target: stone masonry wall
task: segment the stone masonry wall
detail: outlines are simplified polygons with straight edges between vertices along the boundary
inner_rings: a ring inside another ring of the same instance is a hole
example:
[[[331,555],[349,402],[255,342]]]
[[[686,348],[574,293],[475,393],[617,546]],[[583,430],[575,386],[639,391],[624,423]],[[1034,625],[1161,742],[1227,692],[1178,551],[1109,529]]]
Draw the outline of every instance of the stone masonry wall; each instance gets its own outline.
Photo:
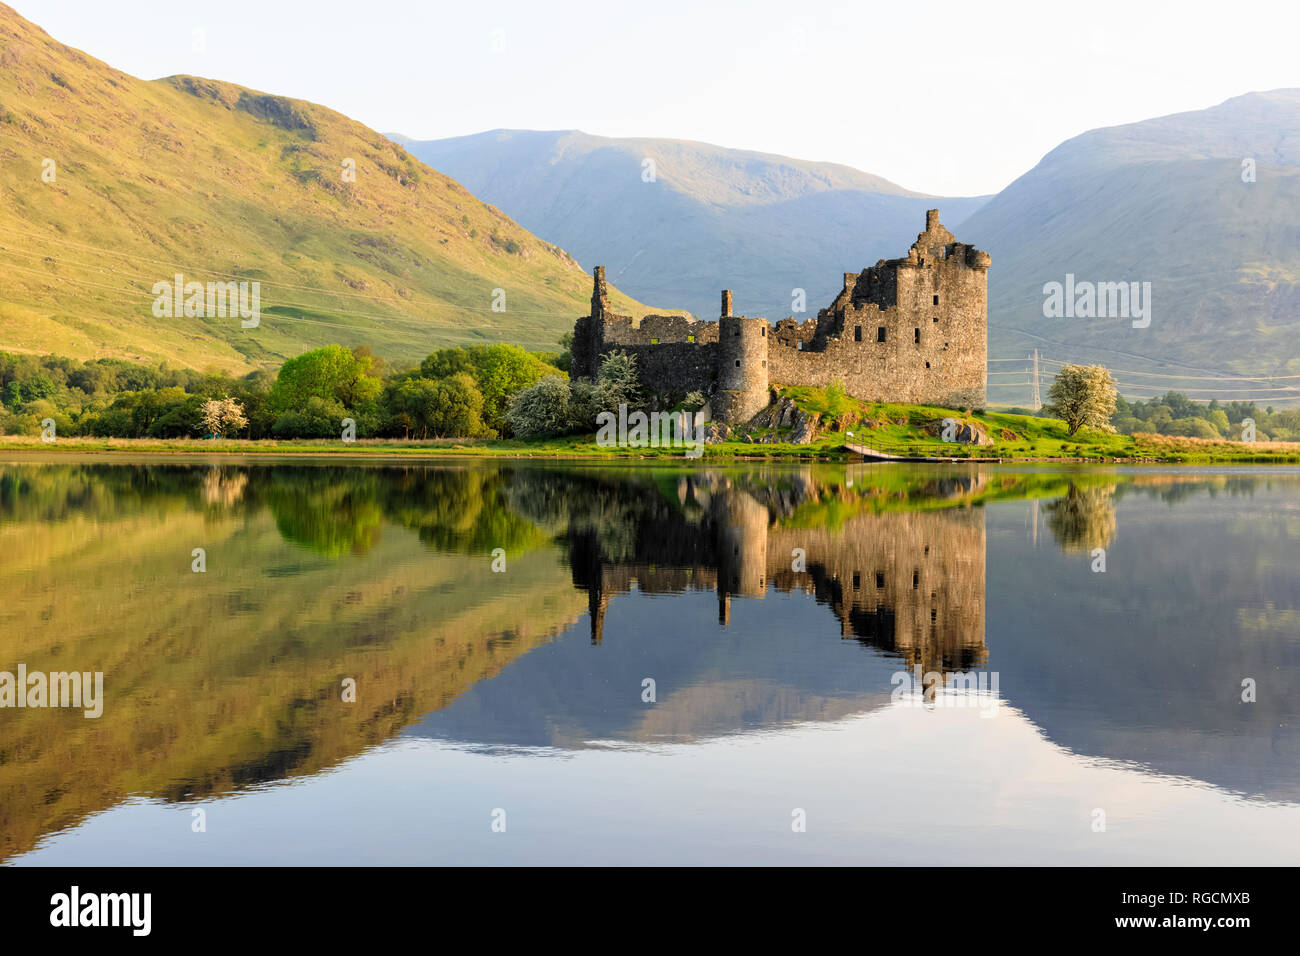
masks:
[[[824,386],[839,378],[850,394],[865,400],[915,403],[955,407],[984,407],[987,343],[987,255],[956,241],[931,210],[926,226],[906,258],[881,262],[857,275],[845,274],[844,288],[829,307],[819,313],[814,329],[810,321],[797,326],[791,319],[778,324],[769,359],[769,378],[774,384]]]

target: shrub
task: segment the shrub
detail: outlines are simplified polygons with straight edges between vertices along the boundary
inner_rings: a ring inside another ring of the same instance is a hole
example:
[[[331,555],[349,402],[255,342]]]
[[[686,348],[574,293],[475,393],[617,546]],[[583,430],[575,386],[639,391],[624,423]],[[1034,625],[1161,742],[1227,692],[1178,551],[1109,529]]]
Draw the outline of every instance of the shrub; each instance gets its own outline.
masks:
[[[702,392],[697,390],[688,393],[682,400],[681,405],[684,408],[691,411],[698,411],[707,403],[707,399]]]
[[[506,413],[506,424],[515,435],[522,438],[548,437],[566,432],[571,425],[570,394],[569,384],[560,376],[549,376],[513,396]]]
[[[597,378],[597,384],[603,388],[610,411],[616,410],[618,405],[626,403],[630,409],[639,408],[645,398],[641,385],[635,356],[626,353],[621,350],[615,350],[606,355],[600,367]]]
[[[838,419],[852,411],[855,402],[847,395],[846,387],[841,379],[834,379],[825,389],[825,404],[824,413],[828,419]]]
[[[612,409],[608,392],[601,386],[586,379],[579,379],[571,383],[569,403],[569,430],[585,434],[596,430],[596,418],[601,411],[615,411],[618,403],[613,403]]]
[[[347,412],[336,402],[329,402],[318,396],[313,396],[307,399],[302,410],[285,412],[276,419],[272,427],[272,433],[275,437],[287,439],[302,438],[332,438],[341,436],[341,422]]]
[[[164,413],[154,420],[147,430],[148,437],[157,438],[174,438],[195,437],[203,435],[201,407],[202,399],[198,396],[191,395],[184,400],[170,405]]]

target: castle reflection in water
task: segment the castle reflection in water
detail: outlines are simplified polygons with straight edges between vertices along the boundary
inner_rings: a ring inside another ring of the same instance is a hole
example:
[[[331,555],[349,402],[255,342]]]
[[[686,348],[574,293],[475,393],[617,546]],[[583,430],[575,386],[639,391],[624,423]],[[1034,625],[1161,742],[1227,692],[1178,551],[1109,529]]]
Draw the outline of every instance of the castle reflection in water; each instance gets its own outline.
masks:
[[[667,594],[709,590],[717,592],[719,623],[729,626],[733,599],[764,599],[770,591],[807,594],[828,607],[839,623],[841,635],[904,658],[910,666],[943,671],[975,669],[985,664],[985,514],[982,507],[960,507],[960,500],[979,491],[984,479],[977,475],[942,478],[925,491],[933,502],[948,500],[956,506],[932,510],[879,513],[868,508],[829,523],[824,520],[853,496],[852,481],[828,494],[803,473],[779,488],[714,471],[676,477],[676,502],[663,495],[647,503],[636,524],[636,542],[626,558],[609,556],[598,521],[570,528],[567,536],[574,583],[588,594],[592,644],[602,643],[606,614],[615,595],[628,593]]]

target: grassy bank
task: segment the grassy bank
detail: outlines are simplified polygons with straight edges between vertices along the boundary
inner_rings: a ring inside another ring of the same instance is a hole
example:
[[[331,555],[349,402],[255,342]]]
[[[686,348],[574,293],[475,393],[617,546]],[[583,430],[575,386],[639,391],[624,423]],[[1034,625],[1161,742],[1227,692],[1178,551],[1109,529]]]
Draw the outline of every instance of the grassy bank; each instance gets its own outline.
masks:
[[[1134,461],[1188,463],[1300,463],[1300,443],[1272,442],[1249,443],[1141,434],[1130,436],[1084,428],[1072,437],[1060,420],[985,411],[975,412],[916,405],[853,402],[846,408],[825,409],[825,396],[819,389],[790,389],[785,392],[804,412],[820,415],[826,424],[812,443],[795,445],[783,440],[791,429],[748,429],[741,439],[707,445],[700,461],[767,460],[847,461],[857,457],[842,448],[850,442],[902,457],[999,458],[1005,461]],[[0,451],[98,454],[336,456],[445,458],[478,457],[620,460],[683,459],[682,447],[601,447],[588,435],[532,440],[428,440],[362,439],[347,443],[337,440],[135,439],[73,437],[47,443],[34,436],[0,436]],[[993,440],[991,445],[965,445],[941,440],[939,425],[948,418],[974,426]]]
[[[725,460],[799,460],[829,462],[858,458],[841,448],[848,442],[908,458],[999,458],[1008,462],[1059,462],[1300,463],[1300,442],[1229,442],[1140,434],[1133,436],[1086,431],[1071,438],[1060,421],[995,414],[970,414],[910,406],[879,406],[890,412],[889,423],[874,428],[861,425],[825,433],[806,446],[776,441],[727,441],[704,447],[702,462]],[[335,457],[394,458],[546,458],[612,460],[685,459],[682,447],[600,447],[591,436],[572,436],[533,441],[501,440],[464,441],[451,438],[433,441],[366,440],[345,443],[337,440],[265,441],[133,438],[64,438],[51,442],[24,436],[0,436],[0,450],[26,453],[132,455],[330,455]],[[938,414],[977,424],[996,440],[992,446],[959,445],[938,440],[923,425]]]

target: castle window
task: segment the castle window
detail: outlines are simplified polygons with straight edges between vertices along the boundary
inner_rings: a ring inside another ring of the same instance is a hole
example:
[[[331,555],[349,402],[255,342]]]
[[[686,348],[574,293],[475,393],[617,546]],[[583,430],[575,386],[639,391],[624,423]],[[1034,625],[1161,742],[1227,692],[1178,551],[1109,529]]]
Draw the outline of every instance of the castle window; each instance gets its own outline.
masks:
[[[739,368],[741,364],[740,360],[736,360],[735,363],[735,367]]]
[[[920,328],[914,328],[914,343],[919,345],[920,341]]]
[[[885,586],[885,575],[880,572],[876,572],[875,576],[877,589],[883,589]]]
[[[862,327],[858,325],[855,329],[855,341],[862,341]]]
[[[796,350],[803,350],[803,343],[801,339],[800,341],[796,342]]]
[[[761,362],[761,367],[766,367],[766,362],[765,360]]]
[[[878,327],[877,334],[877,341],[882,343],[886,341],[886,327]]]
[[[937,609],[931,609],[931,623],[935,623],[937,619]]]
[[[937,306],[938,304],[939,306],[939,296],[934,294],[933,299],[933,304]]]
[[[928,369],[931,367],[930,362],[927,361],[925,364],[925,368]]]
[[[919,570],[914,570],[912,578],[912,586],[914,590],[918,589],[919,583]]]
[[[933,322],[936,323],[940,322],[939,321],[939,316],[938,318],[937,316],[933,318]]]
[[[764,338],[766,335],[767,326],[766,325],[761,328],[761,334]]]
[[[860,572],[855,571],[853,575],[853,589],[856,590],[860,588]]]

